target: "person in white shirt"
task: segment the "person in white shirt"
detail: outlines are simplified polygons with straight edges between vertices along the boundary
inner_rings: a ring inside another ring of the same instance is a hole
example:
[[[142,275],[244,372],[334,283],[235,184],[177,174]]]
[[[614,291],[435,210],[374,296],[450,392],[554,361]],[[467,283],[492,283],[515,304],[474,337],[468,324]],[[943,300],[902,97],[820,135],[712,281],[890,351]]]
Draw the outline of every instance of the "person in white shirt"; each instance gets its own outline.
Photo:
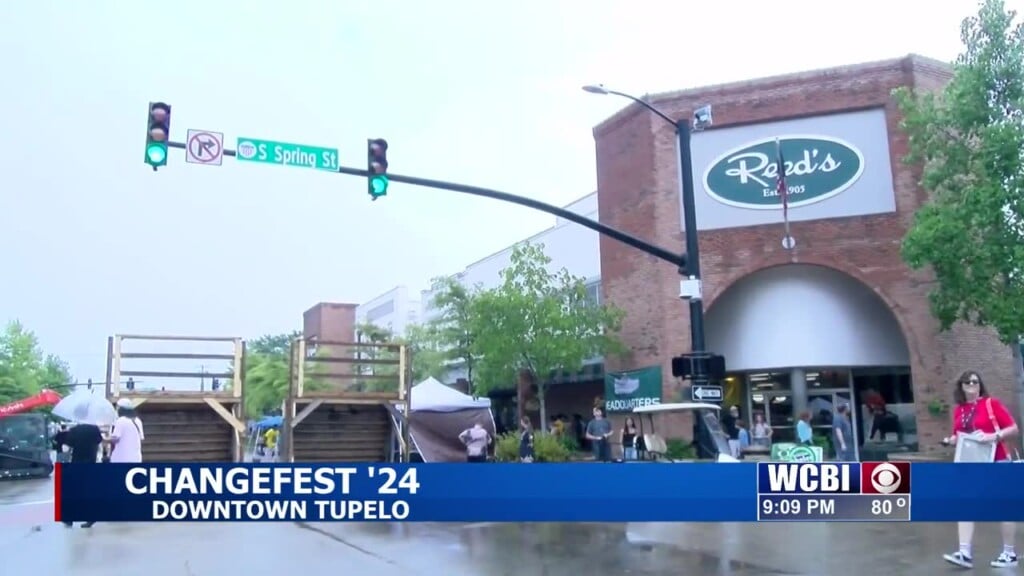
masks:
[[[136,416],[133,403],[127,399],[120,399],[117,403],[118,412],[119,416],[115,422],[110,435],[110,443],[112,447],[110,458],[110,463],[142,463],[142,452],[141,445],[143,436],[141,424]]]

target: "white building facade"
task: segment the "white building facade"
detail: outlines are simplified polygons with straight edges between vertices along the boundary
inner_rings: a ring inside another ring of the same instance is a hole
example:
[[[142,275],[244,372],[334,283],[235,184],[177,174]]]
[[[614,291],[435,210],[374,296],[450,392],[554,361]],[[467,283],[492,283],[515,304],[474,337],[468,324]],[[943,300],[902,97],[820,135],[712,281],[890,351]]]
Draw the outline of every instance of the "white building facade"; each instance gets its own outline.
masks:
[[[468,265],[463,271],[452,276],[466,287],[480,286],[484,289],[492,289],[500,284],[502,271],[509,266],[513,249],[521,243],[543,244],[545,252],[550,259],[549,269],[554,272],[565,268],[572,275],[586,279],[589,296],[600,301],[600,265],[599,236],[597,232],[558,217],[553,226],[518,243]],[[599,218],[596,191],[568,205],[564,208],[594,220]],[[427,321],[437,316],[438,311],[432,308],[433,293],[429,289],[422,291],[420,299],[423,306],[422,320]]]
[[[422,309],[420,299],[410,297],[413,293],[406,286],[402,285],[394,288],[357,307],[356,312],[356,321],[357,325],[368,324],[391,330],[396,336],[404,335],[408,326],[419,322]]]

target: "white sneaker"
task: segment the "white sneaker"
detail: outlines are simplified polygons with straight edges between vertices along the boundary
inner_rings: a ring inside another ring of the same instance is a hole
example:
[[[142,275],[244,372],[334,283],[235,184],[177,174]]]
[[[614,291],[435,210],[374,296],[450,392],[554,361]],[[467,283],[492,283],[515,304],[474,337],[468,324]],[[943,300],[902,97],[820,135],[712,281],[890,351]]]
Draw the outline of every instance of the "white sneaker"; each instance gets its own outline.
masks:
[[[959,551],[951,554],[946,554],[942,557],[948,562],[955,565],[966,568],[973,568],[973,559]]]
[[[1018,559],[1017,555],[1005,552],[1002,552],[997,558],[990,563],[991,566],[996,568],[1017,567],[1018,565]]]

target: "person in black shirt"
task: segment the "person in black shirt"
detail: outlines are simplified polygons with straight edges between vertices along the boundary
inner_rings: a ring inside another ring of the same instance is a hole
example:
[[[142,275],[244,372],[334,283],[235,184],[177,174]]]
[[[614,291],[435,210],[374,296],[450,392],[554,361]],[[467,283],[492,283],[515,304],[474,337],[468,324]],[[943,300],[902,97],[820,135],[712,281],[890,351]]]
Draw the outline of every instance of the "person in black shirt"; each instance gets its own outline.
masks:
[[[623,460],[628,461],[632,461],[637,459],[637,444],[638,432],[637,427],[632,417],[626,417],[624,425],[620,433],[620,440],[623,450]]]
[[[534,461],[534,435],[531,421],[528,416],[524,416],[521,421],[520,426],[520,444],[519,451],[520,461],[526,463],[530,463]]]
[[[94,424],[80,423],[65,431],[59,432],[55,438],[55,443],[59,446],[68,446],[71,452],[70,462],[78,464],[97,463],[99,452],[103,439],[99,427]],[[87,522],[82,524],[82,528],[90,528],[95,522]],[[67,527],[71,527],[73,523],[65,521],[64,523]]]
[[[728,438],[728,444],[731,454],[734,458],[739,458],[740,454],[739,429],[735,424],[740,418],[740,410],[739,406],[734,405],[729,408],[728,413],[722,415],[721,420],[722,427]]]

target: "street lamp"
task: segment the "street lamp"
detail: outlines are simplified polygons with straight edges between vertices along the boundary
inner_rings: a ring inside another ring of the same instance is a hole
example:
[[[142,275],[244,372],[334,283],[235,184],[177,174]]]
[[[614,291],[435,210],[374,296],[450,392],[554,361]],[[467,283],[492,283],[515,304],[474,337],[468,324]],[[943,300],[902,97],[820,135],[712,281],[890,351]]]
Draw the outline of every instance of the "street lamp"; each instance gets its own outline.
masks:
[[[643,99],[621,92],[609,89],[602,85],[585,85],[582,89],[588,93],[604,95],[614,95],[626,98],[642,106],[671,125],[676,129],[679,158],[679,177],[681,189],[685,234],[686,265],[679,268],[679,273],[684,278],[680,283],[680,297],[689,301],[691,337],[691,349],[694,354],[703,354],[706,350],[705,342],[699,248],[695,211],[695,192],[693,182],[693,170],[691,154],[691,132],[695,130],[699,131],[712,125],[713,120],[710,104],[694,111],[692,127],[690,121],[686,119],[674,120]]]

